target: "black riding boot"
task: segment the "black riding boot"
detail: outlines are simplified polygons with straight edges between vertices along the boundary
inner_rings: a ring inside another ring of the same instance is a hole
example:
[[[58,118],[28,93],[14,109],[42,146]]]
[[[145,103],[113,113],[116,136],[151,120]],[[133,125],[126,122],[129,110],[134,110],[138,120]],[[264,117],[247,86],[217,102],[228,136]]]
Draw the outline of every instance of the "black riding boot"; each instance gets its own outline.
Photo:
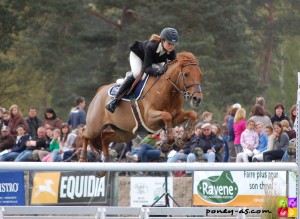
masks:
[[[112,113],[114,113],[115,110],[119,102],[119,100],[118,98],[126,92],[131,86],[135,80],[136,79],[132,76],[134,75],[129,75],[131,76],[126,77],[125,81],[123,83],[120,87],[114,99],[104,107]]]

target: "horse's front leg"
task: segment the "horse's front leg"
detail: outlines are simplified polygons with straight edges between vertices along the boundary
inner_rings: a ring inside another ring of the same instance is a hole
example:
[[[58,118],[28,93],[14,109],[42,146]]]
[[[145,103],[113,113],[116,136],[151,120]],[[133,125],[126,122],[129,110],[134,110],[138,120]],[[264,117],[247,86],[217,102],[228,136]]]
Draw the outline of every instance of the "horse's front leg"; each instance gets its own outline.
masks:
[[[176,115],[174,118],[174,123],[176,124],[180,124],[186,121],[186,120],[188,121],[186,126],[184,130],[184,134],[182,138],[185,141],[191,138],[192,134],[194,133],[194,129],[197,118],[197,113],[194,111],[190,110],[186,111],[184,110],[180,110]]]
[[[170,113],[165,111],[154,111],[150,113],[149,112],[148,119],[149,124],[157,124],[162,120],[164,121],[166,130],[167,132],[167,138],[169,143],[173,142],[174,141],[174,137],[172,133],[172,117]]]

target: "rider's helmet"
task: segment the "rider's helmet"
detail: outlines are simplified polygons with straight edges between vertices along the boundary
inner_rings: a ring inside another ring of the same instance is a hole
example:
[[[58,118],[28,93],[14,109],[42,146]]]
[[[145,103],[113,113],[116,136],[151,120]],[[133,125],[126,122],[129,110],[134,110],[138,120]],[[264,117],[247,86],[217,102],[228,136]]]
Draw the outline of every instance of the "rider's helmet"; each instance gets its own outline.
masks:
[[[179,38],[179,36],[177,30],[173,28],[168,27],[166,28],[165,28],[161,31],[160,36],[163,39],[172,44],[178,44]]]

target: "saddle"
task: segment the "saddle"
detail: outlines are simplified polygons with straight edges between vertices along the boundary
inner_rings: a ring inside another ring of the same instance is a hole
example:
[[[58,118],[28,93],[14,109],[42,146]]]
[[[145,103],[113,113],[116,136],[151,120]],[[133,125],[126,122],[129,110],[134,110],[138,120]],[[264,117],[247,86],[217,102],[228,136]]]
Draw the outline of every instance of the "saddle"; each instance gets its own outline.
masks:
[[[144,75],[142,74],[139,75],[139,77],[137,77],[130,89],[120,98],[125,101],[129,101],[133,98],[136,100],[140,99],[142,92],[145,86],[147,81],[148,81],[149,75],[148,75],[142,80],[141,81],[142,77],[140,75]],[[115,97],[121,85],[115,85],[108,90],[108,95],[112,97]]]

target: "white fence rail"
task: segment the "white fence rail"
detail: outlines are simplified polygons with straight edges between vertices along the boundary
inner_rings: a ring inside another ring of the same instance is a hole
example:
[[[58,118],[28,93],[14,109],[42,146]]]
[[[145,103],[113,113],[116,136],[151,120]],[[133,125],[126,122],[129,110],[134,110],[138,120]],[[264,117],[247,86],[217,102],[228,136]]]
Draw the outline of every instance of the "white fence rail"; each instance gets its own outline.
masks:
[[[297,171],[299,166],[295,163],[280,163],[282,162],[266,163],[259,162],[250,164],[248,163],[181,163],[88,163],[48,162],[43,162],[39,163],[35,162],[0,162],[0,170],[11,170],[34,171],[101,171],[179,171],[184,171],[188,170],[197,171],[217,171],[221,170],[226,171],[241,171],[245,170],[250,171],[270,171],[274,170],[279,171]]]

